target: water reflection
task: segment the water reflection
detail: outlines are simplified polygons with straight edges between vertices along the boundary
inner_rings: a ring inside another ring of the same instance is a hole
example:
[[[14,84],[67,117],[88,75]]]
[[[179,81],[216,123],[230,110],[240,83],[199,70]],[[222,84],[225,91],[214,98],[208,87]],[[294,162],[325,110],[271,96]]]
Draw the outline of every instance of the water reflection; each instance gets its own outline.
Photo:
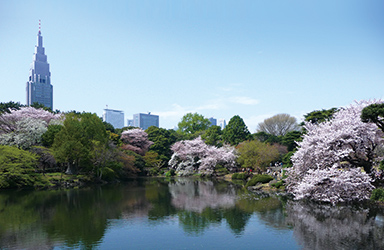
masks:
[[[263,233],[272,239],[279,232],[292,232],[298,244],[307,249],[359,249],[363,248],[384,249],[384,244],[381,238],[384,232],[384,218],[382,212],[374,208],[360,208],[344,206],[335,207],[310,203],[294,202],[279,196],[256,195],[225,181],[201,181],[190,179],[175,179],[170,180],[158,178],[156,179],[137,179],[123,185],[90,188],[78,190],[32,191],[0,191],[0,249],[51,249],[56,247],[85,248],[98,248],[110,240],[108,232],[118,230],[134,230],[137,236],[132,231],[121,233],[125,237],[117,239],[123,243],[129,239],[131,243],[144,231],[150,229],[155,232],[151,237],[170,242],[174,240],[172,236],[157,230],[166,226],[178,231],[179,241],[192,236],[198,239],[209,241],[204,235],[219,231],[218,239],[228,231],[233,237],[251,245],[257,236]],[[128,222],[129,228],[123,227]],[[285,236],[291,239],[291,234]]]
[[[215,185],[213,181],[205,180],[207,181],[199,181],[191,179],[183,178],[184,179],[179,179],[175,182],[169,184],[169,191],[172,196],[172,205],[179,209],[195,212],[201,213],[205,209],[209,208],[216,209],[221,208],[226,209],[234,207],[236,202],[236,191],[233,185],[225,183],[224,189],[218,190],[218,186]]]
[[[382,237],[384,232],[384,226],[382,222],[382,215],[378,214],[378,210],[373,207],[368,208],[348,206],[334,206],[322,204],[287,201],[286,212],[288,216],[287,221],[293,226],[294,236],[299,243],[305,249],[384,249],[384,241]]]

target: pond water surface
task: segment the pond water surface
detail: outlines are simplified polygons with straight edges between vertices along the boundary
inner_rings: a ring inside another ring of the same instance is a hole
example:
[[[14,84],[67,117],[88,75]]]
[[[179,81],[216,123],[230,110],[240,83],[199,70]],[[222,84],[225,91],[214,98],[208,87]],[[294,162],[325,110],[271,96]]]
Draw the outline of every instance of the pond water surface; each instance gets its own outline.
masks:
[[[259,195],[251,193],[229,182],[221,181],[186,179],[149,179],[136,179],[123,184],[74,190],[33,191],[9,190],[0,192],[0,249],[384,249],[384,215],[381,209],[370,207],[335,206],[293,201],[278,195]]]

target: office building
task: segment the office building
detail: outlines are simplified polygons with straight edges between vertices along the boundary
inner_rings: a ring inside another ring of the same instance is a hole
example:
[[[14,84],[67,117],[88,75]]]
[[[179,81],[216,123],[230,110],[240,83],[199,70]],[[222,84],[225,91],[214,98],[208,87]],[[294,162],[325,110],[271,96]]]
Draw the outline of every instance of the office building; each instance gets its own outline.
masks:
[[[216,126],[217,124],[217,119],[216,119],[212,117],[210,118],[209,119],[210,123],[211,122],[210,126]]]
[[[135,114],[133,116],[133,124],[135,127],[139,127],[143,129],[144,130],[151,126],[154,126],[159,127],[159,116],[157,115],[153,115],[149,112],[148,114],[141,113]]]
[[[110,123],[115,128],[119,128],[119,129],[124,127],[124,112],[119,110],[108,109],[104,109],[103,116],[103,121]]]
[[[32,62],[29,74],[29,79],[26,85],[26,104],[31,105],[36,102],[52,109],[53,109],[53,87],[51,83],[51,74],[49,69],[49,65],[47,61],[47,57],[45,54],[45,50],[43,46],[43,39],[41,35],[41,31],[39,27],[39,31],[37,35],[37,44],[35,47],[35,52],[33,56],[33,62]]]
[[[132,119],[127,119],[127,127],[134,127],[134,120]]]
[[[220,129],[224,129],[226,126],[226,120],[224,119],[220,119],[219,122],[219,126],[222,128]]]

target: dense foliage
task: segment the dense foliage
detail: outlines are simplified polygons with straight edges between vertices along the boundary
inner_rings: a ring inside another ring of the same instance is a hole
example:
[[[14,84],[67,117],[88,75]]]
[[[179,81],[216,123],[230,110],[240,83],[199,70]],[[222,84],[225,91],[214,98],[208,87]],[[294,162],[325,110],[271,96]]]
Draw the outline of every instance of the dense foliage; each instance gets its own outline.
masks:
[[[34,186],[37,177],[33,173],[37,161],[37,157],[35,154],[10,146],[6,146],[0,145],[0,188],[28,187]]]
[[[244,141],[250,139],[250,135],[251,135],[246,125],[241,117],[237,115],[236,115],[232,117],[228,123],[228,125],[224,128],[222,134],[223,132],[222,137],[225,143],[227,143],[233,146],[235,146]]]
[[[361,117],[362,121],[365,122],[375,123],[383,132],[384,130],[384,103],[375,103],[366,107],[362,110]]]
[[[178,124],[178,132],[190,139],[197,136],[208,128],[211,124],[211,122],[206,118],[204,116],[197,113],[188,113],[183,116],[181,121]]]
[[[239,154],[237,161],[242,167],[249,168],[256,170],[256,169],[260,169],[265,171],[268,166],[273,162],[277,161],[279,158],[279,152],[277,146],[264,143],[257,140],[250,141],[246,141],[239,144],[236,148]]]

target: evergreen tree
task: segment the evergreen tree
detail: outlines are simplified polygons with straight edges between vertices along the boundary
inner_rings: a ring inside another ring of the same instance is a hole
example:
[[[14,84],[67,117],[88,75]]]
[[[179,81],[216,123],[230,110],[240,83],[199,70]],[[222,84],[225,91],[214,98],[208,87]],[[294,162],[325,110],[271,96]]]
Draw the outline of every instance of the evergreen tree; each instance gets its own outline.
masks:
[[[250,133],[242,118],[240,116],[236,115],[235,116],[231,118],[227,125],[223,130],[223,138],[224,142],[228,143],[231,145],[236,145],[246,140],[250,139]]]

